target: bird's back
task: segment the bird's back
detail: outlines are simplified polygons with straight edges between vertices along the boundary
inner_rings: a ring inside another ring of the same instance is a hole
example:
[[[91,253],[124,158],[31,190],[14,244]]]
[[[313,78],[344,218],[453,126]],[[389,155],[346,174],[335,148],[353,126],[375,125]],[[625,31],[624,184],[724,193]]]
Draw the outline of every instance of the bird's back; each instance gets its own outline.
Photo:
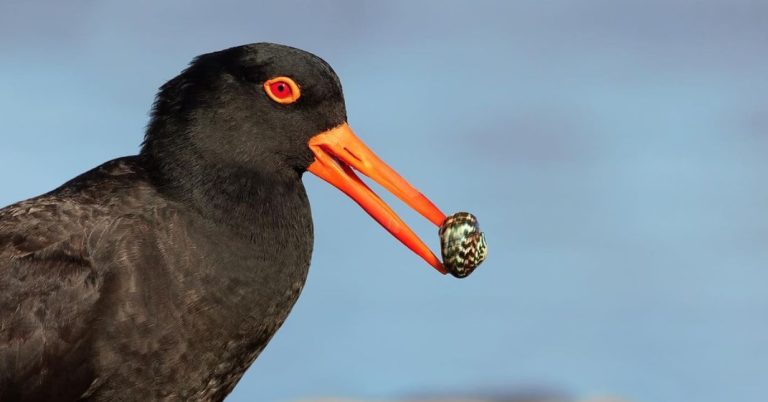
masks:
[[[91,359],[92,337],[99,306],[104,300],[106,270],[93,262],[92,251],[100,240],[98,228],[103,228],[120,213],[119,208],[127,209],[125,192],[136,191],[138,173],[131,157],[110,162],[82,175],[50,193],[0,209],[0,400],[73,400],[82,394],[96,377]]]

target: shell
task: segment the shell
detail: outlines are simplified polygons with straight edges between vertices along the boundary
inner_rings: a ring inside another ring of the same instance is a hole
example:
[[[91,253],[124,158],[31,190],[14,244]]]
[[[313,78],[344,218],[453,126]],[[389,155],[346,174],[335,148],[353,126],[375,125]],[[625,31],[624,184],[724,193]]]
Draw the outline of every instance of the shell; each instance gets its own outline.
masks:
[[[463,278],[471,274],[487,257],[487,246],[484,235],[481,231],[476,216],[466,212],[458,212],[446,218],[439,230],[443,263],[445,267],[454,277]]]

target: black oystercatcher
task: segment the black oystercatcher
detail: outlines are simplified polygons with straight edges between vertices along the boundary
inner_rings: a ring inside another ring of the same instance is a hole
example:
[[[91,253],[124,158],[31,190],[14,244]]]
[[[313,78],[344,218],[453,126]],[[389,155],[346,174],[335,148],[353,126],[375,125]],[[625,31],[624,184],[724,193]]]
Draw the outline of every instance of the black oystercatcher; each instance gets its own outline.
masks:
[[[76,401],[223,400],[283,322],[303,288],[314,242],[310,208],[301,179],[307,169],[348,194],[397,238],[441,272],[445,269],[419,238],[353,172],[353,168],[379,183],[438,226],[446,218],[436,207],[371,152],[348,128],[341,84],[330,66],[318,57],[298,49],[272,44],[252,44],[203,55],[159,90],[140,155],[115,159],[79,176],[50,193],[0,209],[0,401]]]

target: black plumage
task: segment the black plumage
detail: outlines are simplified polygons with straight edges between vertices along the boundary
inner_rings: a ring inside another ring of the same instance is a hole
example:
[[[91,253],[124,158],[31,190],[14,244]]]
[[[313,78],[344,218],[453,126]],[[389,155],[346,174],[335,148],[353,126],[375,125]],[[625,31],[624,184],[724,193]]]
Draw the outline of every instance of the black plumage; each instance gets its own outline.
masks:
[[[76,401],[223,400],[281,325],[301,292],[308,270],[313,242],[310,210],[301,177],[314,158],[306,144],[310,137],[347,121],[340,82],[328,64],[308,52],[273,44],[252,44],[200,56],[183,72],[160,88],[140,154],[110,161],[68,182],[50,193],[0,209],[0,401]],[[289,76],[302,84],[300,101],[287,106],[271,101],[260,87],[264,80],[273,76]]]

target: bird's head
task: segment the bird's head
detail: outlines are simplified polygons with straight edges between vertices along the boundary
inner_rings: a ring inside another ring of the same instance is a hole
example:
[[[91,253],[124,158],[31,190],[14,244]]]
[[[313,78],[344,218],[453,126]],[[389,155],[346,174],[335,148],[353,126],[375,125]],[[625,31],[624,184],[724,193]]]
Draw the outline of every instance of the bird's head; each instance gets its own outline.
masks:
[[[431,202],[374,154],[349,128],[340,81],[330,66],[320,58],[302,50],[276,44],[260,43],[231,48],[197,57],[185,71],[161,87],[154,106],[142,153],[163,164],[159,169],[174,169],[191,173],[199,166],[226,166],[232,170],[270,176],[299,177],[307,170],[334,185],[352,198],[395,237],[441,272],[445,271],[440,261],[401,219],[354,173],[354,169],[374,180],[439,227],[446,216]]]

